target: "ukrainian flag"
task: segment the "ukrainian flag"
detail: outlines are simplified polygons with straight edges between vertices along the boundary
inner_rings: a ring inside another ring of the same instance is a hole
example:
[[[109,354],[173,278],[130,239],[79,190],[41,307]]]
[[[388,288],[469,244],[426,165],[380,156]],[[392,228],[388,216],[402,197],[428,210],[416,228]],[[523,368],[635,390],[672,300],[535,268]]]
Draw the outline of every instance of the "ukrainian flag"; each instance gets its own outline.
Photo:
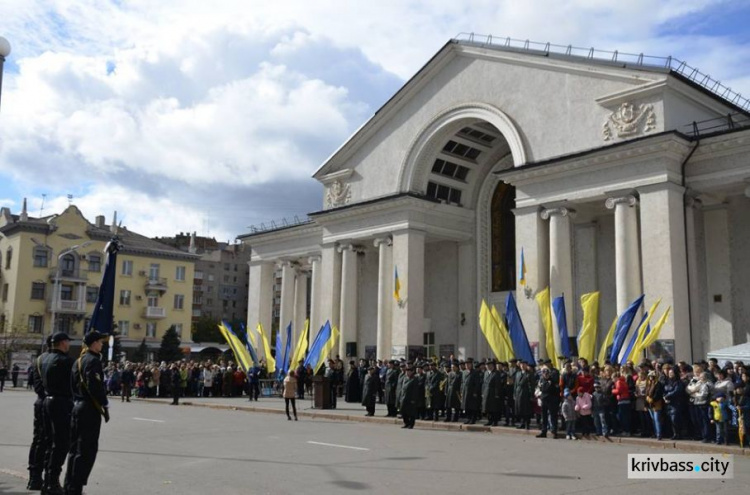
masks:
[[[397,268],[396,266],[394,269],[394,297],[397,302],[401,302],[400,291],[401,287]]]
[[[520,272],[519,284],[523,286],[525,286],[527,282],[526,283],[527,277],[527,271],[526,267],[523,246],[521,250],[520,261],[520,267],[519,274]]]

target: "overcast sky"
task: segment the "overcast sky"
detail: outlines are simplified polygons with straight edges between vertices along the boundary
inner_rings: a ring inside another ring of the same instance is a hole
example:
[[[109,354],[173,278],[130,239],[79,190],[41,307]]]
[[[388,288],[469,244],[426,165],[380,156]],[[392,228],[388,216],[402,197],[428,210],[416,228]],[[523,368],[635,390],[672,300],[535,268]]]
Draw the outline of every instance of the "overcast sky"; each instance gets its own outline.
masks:
[[[0,34],[10,40],[14,51],[6,62],[0,117],[0,205],[19,212],[23,196],[29,198],[30,214],[38,215],[45,194],[44,214],[59,213],[67,204],[67,194],[91,221],[100,213],[111,219],[114,209],[129,229],[151,236],[193,231],[227,241],[248,231],[248,226],[321,209],[323,188],[309,176],[449,39],[464,31],[587,47],[678,57],[750,97],[750,2],[710,0],[573,0],[379,1],[297,0],[0,0]]]

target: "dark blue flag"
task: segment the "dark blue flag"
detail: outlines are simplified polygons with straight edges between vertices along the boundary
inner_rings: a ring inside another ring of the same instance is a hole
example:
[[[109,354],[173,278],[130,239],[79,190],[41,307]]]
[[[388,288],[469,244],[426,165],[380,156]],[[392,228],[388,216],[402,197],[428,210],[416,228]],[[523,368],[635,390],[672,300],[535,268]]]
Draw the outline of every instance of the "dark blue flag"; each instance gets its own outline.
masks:
[[[535,363],[534,357],[513,295],[510,291],[506,300],[506,318],[508,322],[509,333],[514,352],[516,358],[531,363]]]
[[[552,305],[555,315],[558,327],[558,331],[560,336],[561,346],[560,352],[562,356],[569,358],[571,357],[571,353],[569,341],[569,337],[567,325],[564,295],[561,295],[553,300]]]
[[[326,322],[317,335],[312,345],[304,362],[304,366],[310,365],[315,370],[318,364],[322,350],[328,340],[330,339],[332,330],[329,321]]]
[[[283,377],[289,370],[289,360],[291,357],[289,354],[291,349],[292,331],[292,326],[291,321],[286,330],[286,344],[283,355],[283,360],[279,368],[280,373]]]
[[[244,323],[241,323],[240,325],[243,333],[245,334],[245,345],[253,361],[254,366],[259,366],[259,361],[256,352],[251,343],[249,336],[245,327]]]
[[[117,253],[122,247],[118,237],[114,236],[106,246],[105,249],[106,256],[105,267],[101,283],[92,315],[85,333],[95,330],[103,334],[111,334],[113,323],[113,308],[115,297],[115,284],[117,264]]]

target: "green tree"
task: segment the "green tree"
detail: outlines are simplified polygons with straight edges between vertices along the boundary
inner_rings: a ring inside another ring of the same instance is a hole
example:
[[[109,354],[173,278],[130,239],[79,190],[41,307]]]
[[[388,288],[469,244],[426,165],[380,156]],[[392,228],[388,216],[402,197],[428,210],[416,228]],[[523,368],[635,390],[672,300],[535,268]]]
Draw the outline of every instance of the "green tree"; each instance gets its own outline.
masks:
[[[198,343],[209,342],[222,343],[224,340],[218,328],[219,321],[205,315],[203,315],[197,320],[193,326],[192,335],[192,341]]]
[[[140,363],[145,362],[148,356],[148,347],[146,343],[146,339],[144,337],[140,345],[136,349],[132,357],[132,361]]]
[[[181,341],[173,324],[168,329],[162,338],[162,341],[158,353],[158,359],[162,361],[170,362],[182,360],[183,354],[180,348]]]

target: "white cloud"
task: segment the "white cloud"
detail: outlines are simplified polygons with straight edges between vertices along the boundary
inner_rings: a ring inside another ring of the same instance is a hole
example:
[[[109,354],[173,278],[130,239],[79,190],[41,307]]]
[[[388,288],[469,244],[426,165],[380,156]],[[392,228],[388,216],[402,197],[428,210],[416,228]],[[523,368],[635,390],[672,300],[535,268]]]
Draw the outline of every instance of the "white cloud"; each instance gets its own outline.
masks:
[[[208,3],[204,0],[117,1],[87,0],[5,0],[0,30],[13,44],[0,115],[0,178],[13,179],[16,191],[35,197],[49,192],[47,211],[67,206],[66,194],[71,192],[87,217],[122,209],[133,229],[151,235],[167,235],[176,230],[203,230],[209,225],[224,238],[244,232],[248,224],[320,208],[320,189],[308,175],[450,38],[463,31],[659,55],[675,54],[746,94],[750,92],[750,49],[730,36],[697,36],[674,29],[665,34],[664,26],[676,26],[684,16],[726,6],[723,0],[684,0],[605,2],[599,0],[449,1],[382,0],[377,2],[286,0],[282,3],[235,0]],[[9,190],[0,185],[0,195],[10,198]]]

